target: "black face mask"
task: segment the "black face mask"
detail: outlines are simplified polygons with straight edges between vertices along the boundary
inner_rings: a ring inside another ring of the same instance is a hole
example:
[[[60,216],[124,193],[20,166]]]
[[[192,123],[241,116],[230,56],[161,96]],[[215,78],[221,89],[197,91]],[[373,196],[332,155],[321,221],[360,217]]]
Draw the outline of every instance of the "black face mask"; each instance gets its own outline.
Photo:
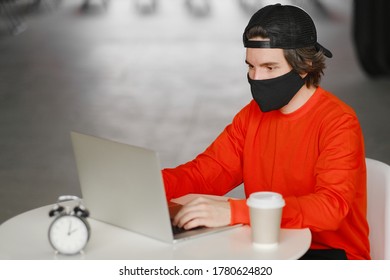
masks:
[[[262,112],[268,112],[273,110],[277,110],[287,105],[294,96],[305,83],[305,79],[302,79],[300,75],[293,70],[288,73],[278,77],[270,79],[262,80],[253,80],[248,76],[248,81],[251,87],[252,96],[259,106]]]

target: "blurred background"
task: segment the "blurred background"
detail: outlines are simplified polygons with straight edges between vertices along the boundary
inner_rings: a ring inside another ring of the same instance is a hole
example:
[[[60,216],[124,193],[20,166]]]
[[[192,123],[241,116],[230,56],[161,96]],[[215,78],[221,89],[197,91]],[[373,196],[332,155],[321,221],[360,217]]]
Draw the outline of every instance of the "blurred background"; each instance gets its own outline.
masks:
[[[0,1],[0,223],[22,212],[55,202],[58,196],[65,194],[81,195],[70,138],[70,131],[77,131],[153,149],[159,152],[162,167],[172,167],[190,160],[204,150],[251,98],[249,87],[246,79],[245,50],[242,44],[242,33],[251,15],[261,7],[275,1],[246,0],[4,0]],[[390,164],[390,93],[388,37],[381,24],[372,20],[379,18],[374,11],[386,11],[384,1],[364,1],[377,3],[373,10],[362,6],[356,11],[357,2],[350,0],[294,1],[278,1],[284,4],[299,5],[312,15],[317,27],[319,42],[332,51],[334,58],[328,60],[322,86],[352,106],[360,119],[364,134],[367,156]]]

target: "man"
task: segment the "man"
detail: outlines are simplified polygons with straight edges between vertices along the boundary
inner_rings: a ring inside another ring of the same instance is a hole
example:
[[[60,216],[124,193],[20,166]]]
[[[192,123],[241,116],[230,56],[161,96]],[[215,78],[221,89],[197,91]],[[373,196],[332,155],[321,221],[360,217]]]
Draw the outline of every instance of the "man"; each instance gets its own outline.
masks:
[[[252,16],[244,32],[243,39],[246,50],[247,76],[254,99],[237,114],[233,120],[209,147],[192,161],[172,169],[163,169],[163,175],[168,199],[191,193],[202,193],[223,195],[243,182],[246,196],[258,191],[274,191],[282,194],[286,202],[283,212],[281,226],[285,228],[309,228],[313,234],[311,248],[304,258],[315,259],[369,259],[368,225],[366,219],[366,175],[364,146],[361,128],[353,110],[337,98],[318,85],[325,66],[325,57],[332,57],[332,53],[317,42],[316,29],[310,16],[299,7],[278,5],[265,6]],[[250,224],[249,213],[245,199],[224,202],[201,198],[186,204],[174,219],[174,224],[187,229],[199,226],[211,227],[237,223]]]

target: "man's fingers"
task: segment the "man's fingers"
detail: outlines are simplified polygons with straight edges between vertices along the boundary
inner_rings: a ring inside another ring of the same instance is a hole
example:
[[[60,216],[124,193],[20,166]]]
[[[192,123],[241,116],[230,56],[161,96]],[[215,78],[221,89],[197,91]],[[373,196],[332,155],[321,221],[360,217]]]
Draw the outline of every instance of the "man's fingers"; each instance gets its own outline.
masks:
[[[194,200],[183,206],[183,208],[176,215],[173,220],[174,225],[188,229],[194,228],[199,226],[214,227],[228,225],[230,221],[230,207],[229,202],[216,200],[201,197]]]

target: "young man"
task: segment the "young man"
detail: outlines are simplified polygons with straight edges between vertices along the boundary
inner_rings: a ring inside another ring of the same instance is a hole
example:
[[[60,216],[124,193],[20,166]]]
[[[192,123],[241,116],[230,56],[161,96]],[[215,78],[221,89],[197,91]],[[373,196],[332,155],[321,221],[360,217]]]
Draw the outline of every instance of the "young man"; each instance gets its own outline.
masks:
[[[337,98],[318,85],[325,66],[325,56],[332,57],[332,53],[318,43],[315,26],[309,15],[298,7],[277,4],[264,7],[252,16],[244,32],[243,39],[246,50],[247,76],[254,99],[237,114],[233,120],[209,147],[192,161],[172,169],[163,169],[163,175],[168,199],[191,193],[201,193],[223,195],[243,182],[246,196],[258,191],[273,191],[282,194],[286,202],[282,217],[282,228],[309,228],[313,234],[311,248],[304,258],[331,259],[369,259],[368,225],[366,219],[366,170],[363,138],[359,122],[353,110]],[[199,226],[211,227],[239,223],[250,224],[249,213],[245,199],[224,202],[201,198],[186,204],[175,217],[174,223],[187,229]]]

